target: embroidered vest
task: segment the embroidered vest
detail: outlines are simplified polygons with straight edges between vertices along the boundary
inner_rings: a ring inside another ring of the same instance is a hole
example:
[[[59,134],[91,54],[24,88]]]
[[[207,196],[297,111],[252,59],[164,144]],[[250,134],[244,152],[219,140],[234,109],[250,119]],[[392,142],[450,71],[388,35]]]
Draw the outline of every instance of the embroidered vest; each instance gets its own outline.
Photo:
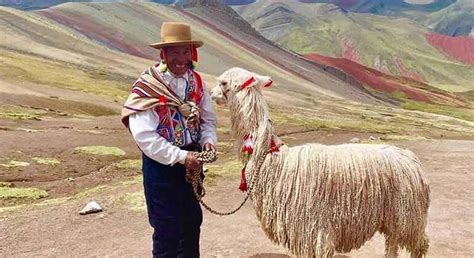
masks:
[[[165,105],[167,106],[158,106],[154,108],[155,112],[159,115],[160,122],[156,130],[157,133],[175,146],[185,146],[192,143],[197,143],[200,138],[200,128],[196,128],[191,124],[186,124],[186,120],[180,113],[177,108]],[[185,91],[185,101],[193,101],[200,107],[203,94],[203,85],[201,76],[195,71],[191,70],[189,74]],[[189,133],[192,142],[189,143],[185,133]]]

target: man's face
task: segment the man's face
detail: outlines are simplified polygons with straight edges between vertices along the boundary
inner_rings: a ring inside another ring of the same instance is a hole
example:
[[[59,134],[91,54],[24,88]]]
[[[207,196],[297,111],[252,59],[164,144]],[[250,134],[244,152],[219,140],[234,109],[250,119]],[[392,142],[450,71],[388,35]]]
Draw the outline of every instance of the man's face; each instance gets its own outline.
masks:
[[[165,60],[167,64],[168,68],[173,74],[178,75],[182,75],[191,67],[192,63],[192,50],[190,45],[186,45],[182,46],[172,46],[164,48],[165,54]]]

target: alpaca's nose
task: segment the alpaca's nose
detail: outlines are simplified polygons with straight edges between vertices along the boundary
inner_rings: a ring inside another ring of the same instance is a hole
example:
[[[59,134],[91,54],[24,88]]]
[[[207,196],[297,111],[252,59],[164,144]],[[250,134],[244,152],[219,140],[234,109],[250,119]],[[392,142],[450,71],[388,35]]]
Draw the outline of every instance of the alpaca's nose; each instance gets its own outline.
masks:
[[[210,93],[211,93],[211,97],[213,101],[214,100],[217,98],[218,94],[219,87],[217,86],[213,88]]]
[[[220,104],[225,104],[225,100],[224,95],[220,87],[218,85],[211,90],[211,99],[215,101],[217,104],[222,105]]]

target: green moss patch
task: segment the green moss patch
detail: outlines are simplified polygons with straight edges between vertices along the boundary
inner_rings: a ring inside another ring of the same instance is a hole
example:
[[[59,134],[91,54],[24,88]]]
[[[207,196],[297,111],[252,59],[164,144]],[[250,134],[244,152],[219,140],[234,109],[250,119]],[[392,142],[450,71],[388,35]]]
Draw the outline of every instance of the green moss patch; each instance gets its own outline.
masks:
[[[22,161],[12,160],[7,163],[1,164],[0,165],[1,166],[9,168],[20,167],[25,167],[30,165],[30,163]]]
[[[142,164],[141,160],[137,159],[126,159],[128,160],[123,160],[114,164],[116,167],[124,169],[140,169],[142,165]]]
[[[44,190],[36,188],[26,188],[6,187],[0,187],[0,199],[33,199],[31,200],[40,199],[48,196],[47,192]]]
[[[78,147],[74,148],[74,151],[88,154],[97,155],[107,155],[118,156],[122,156],[126,154],[122,149],[116,147],[104,146],[81,146],[83,147]]]
[[[380,136],[380,140],[385,141],[420,141],[427,140],[429,139],[423,136],[405,135],[386,135],[381,137]]]
[[[217,127],[216,131],[219,133],[228,134],[230,133],[230,128],[226,127]]]
[[[14,130],[22,131],[30,133],[45,132],[46,132],[46,130],[42,130],[32,129],[26,128],[16,127],[18,128],[14,128]]]
[[[78,130],[76,131],[81,132],[97,135],[105,135],[106,133],[102,131],[96,130]]]
[[[144,195],[142,191],[138,191],[138,192],[131,193],[127,193],[120,197],[117,202],[122,205],[124,205],[129,209],[133,211],[139,212],[143,212],[146,211],[146,205]]]
[[[53,158],[45,158],[35,157],[31,159],[35,161],[35,162],[39,164],[46,165],[55,166],[61,163],[62,162],[58,160]]]
[[[9,182],[0,182],[0,187],[13,187],[13,184]]]
[[[13,105],[0,105],[0,118],[15,120],[41,120],[41,117],[47,113],[46,111],[42,110],[27,108],[22,107]]]
[[[141,184],[143,183],[143,179],[142,175],[137,176],[133,177],[134,178],[130,180],[120,181],[119,184],[122,185],[128,185]]]
[[[209,164],[206,166],[209,170],[204,174],[206,175],[205,182],[207,184],[214,184],[219,177],[229,176],[231,177],[240,175],[240,172],[243,166],[240,161],[236,160],[238,159],[233,158],[216,164],[215,163]]]

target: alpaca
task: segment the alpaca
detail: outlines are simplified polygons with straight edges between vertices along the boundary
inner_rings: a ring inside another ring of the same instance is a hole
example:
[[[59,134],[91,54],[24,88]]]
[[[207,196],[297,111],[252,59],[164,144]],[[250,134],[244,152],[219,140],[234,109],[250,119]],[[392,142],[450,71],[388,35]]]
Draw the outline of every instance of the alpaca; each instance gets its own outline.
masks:
[[[332,257],[335,252],[347,252],[360,247],[377,232],[383,233],[386,240],[386,256],[397,256],[398,248],[405,248],[410,252],[412,257],[421,257],[426,255],[430,243],[425,232],[429,203],[429,185],[421,170],[420,161],[411,151],[388,145],[362,144],[346,144],[330,146],[319,144],[309,144],[292,147],[282,145],[276,153],[269,153],[269,148],[279,142],[272,127],[267,105],[262,94],[262,89],[272,84],[271,78],[253,73],[241,68],[231,68],[218,77],[218,85],[211,92],[212,98],[219,104],[227,104],[230,110],[232,130],[236,136],[238,146],[242,146],[250,138],[252,142],[253,151],[247,160],[245,177],[255,184],[250,194],[257,216],[265,233],[273,242],[284,246],[297,256],[320,257]],[[264,160],[259,170],[254,172],[259,160]],[[243,152],[239,151],[239,158],[244,159]]]

